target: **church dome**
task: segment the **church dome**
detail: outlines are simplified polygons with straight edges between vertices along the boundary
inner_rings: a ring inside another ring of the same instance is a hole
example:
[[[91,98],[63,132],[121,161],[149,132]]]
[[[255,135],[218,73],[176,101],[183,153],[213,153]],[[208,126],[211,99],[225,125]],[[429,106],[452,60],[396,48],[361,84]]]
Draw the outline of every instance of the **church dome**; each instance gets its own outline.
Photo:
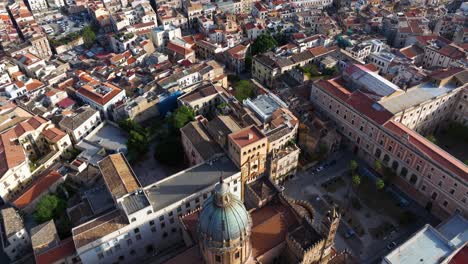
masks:
[[[200,238],[204,239],[209,245],[217,247],[232,246],[232,243],[241,241],[248,238],[250,236],[251,226],[251,218],[243,203],[229,191],[229,186],[222,181],[215,186],[214,193],[204,204],[199,216],[198,231]]]

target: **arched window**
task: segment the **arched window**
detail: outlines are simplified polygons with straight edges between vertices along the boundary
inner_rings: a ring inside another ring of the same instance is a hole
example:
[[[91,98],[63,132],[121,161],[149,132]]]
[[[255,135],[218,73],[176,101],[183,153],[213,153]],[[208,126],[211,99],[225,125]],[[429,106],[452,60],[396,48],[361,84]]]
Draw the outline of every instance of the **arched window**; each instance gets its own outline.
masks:
[[[414,174],[412,174],[410,179],[410,183],[413,185],[415,185],[418,179],[418,177]]]
[[[402,177],[406,177],[408,172],[408,170],[404,167],[403,167],[400,174]]]

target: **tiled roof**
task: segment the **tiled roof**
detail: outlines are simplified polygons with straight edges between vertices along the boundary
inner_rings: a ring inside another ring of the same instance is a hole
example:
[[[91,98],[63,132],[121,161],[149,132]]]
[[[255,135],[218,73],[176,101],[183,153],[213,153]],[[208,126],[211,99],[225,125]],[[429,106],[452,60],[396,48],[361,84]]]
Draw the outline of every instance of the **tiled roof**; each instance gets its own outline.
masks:
[[[76,251],[73,239],[71,237],[61,242],[58,245],[40,254],[36,254],[35,256],[36,264],[45,264],[54,263],[58,261],[73,255],[76,254]]]
[[[54,220],[50,220],[34,227],[30,230],[31,242],[34,252],[37,254],[52,247],[56,246],[59,239]]]
[[[194,121],[189,123],[180,130],[187,138],[191,143],[196,150],[202,157],[205,161],[218,153],[222,153],[222,149],[218,145],[210,136],[208,132],[198,121]]]
[[[32,131],[39,128],[41,125],[47,122],[46,120],[39,116],[33,116],[27,120],[20,123],[16,125],[14,129],[17,137],[19,137],[23,135],[26,132]]]
[[[400,123],[392,120],[387,122],[384,126],[391,132],[400,137],[406,137],[410,145],[414,148],[420,151],[427,157],[439,164],[444,168],[454,173],[462,178],[466,181],[468,180],[468,166],[463,163],[431,142],[419,134]]]
[[[176,44],[172,42],[169,42],[166,48],[169,50],[174,52],[185,56],[193,52],[193,50],[191,49],[186,48],[182,46]]]
[[[254,126],[250,126],[250,127],[245,128],[231,134],[229,136],[238,146],[243,147],[249,145],[258,141],[264,138],[265,138],[265,136],[258,128]]]
[[[55,127],[53,127],[48,129],[47,129],[41,133],[49,140],[55,143],[62,139],[66,134],[66,133]]]
[[[75,243],[75,246],[77,249],[99,239],[128,225],[128,219],[121,211],[116,209],[102,216],[96,218],[84,224],[74,228],[72,231],[73,235],[73,239]]]
[[[95,92],[91,86],[87,85],[84,85],[76,92],[102,106],[109,102],[110,101],[122,91],[121,89],[107,82],[102,84],[111,89],[112,90],[104,95],[100,95],[99,93]]]
[[[76,102],[70,98],[68,97],[67,97],[63,99],[56,104],[58,107],[63,108],[63,109],[68,108],[75,104]]]
[[[34,181],[32,185],[21,194],[13,203],[17,208],[22,209],[26,207],[36,199],[43,193],[47,191],[49,187],[54,184],[62,178],[62,175],[58,171],[54,170],[40,177]]]
[[[90,118],[97,112],[96,110],[90,107],[83,107],[85,108],[81,108],[78,110],[76,112],[73,116],[66,116],[59,122],[59,126],[62,128],[71,129],[69,130],[74,130],[84,123]]]
[[[101,171],[104,180],[108,188],[110,193],[116,198],[123,196],[128,193],[134,192],[141,187],[137,179],[122,153],[119,153],[110,155],[98,162],[98,165]]]
[[[11,207],[0,210],[2,211],[1,212],[1,216],[3,223],[4,230],[1,230],[6,234],[4,234],[7,238],[13,235],[24,228],[23,222],[21,217],[15,209]]]
[[[204,98],[218,94],[218,92],[214,86],[210,83],[202,85],[195,90],[187,94],[182,96],[179,100],[183,102],[190,103],[198,100]]]
[[[18,143],[11,140],[17,137],[14,129],[11,129],[1,134],[0,135],[0,177],[2,177],[4,173],[8,170],[17,166],[26,161],[26,156],[24,152],[23,147]]]

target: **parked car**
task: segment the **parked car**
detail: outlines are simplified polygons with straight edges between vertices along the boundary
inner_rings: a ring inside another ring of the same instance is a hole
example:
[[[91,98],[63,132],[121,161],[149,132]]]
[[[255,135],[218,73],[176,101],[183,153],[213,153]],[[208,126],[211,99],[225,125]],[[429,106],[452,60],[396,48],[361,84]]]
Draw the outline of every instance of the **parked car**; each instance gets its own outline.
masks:
[[[397,246],[398,245],[394,242],[391,242],[391,243],[387,245],[387,249],[391,250]]]
[[[355,234],[355,233],[353,229],[350,229],[346,232],[345,237],[347,239],[348,239],[354,236]]]

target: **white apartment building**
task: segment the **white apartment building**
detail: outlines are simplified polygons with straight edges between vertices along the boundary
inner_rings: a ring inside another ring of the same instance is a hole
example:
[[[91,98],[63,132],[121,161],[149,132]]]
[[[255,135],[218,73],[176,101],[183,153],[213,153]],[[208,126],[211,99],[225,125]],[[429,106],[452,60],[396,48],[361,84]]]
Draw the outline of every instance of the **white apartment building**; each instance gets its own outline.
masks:
[[[65,5],[65,1],[63,0],[48,0],[48,3],[50,7],[58,8],[66,6]]]
[[[322,9],[329,6],[333,4],[333,0],[292,0],[291,3],[293,3],[298,6],[302,7],[311,8],[315,8]]]
[[[160,26],[152,29],[151,34],[151,39],[155,48],[160,49],[164,48],[167,44],[168,42],[177,38],[182,38],[182,36],[181,29],[172,25],[162,25]]]
[[[86,83],[83,83],[76,93],[77,97],[81,99],[83,102],[88,104],[102,113],[104,118],[108,118],[108,112],[112,107],[115,104],[125,99],[126,97],[125,91],[108,82],[100,83],[92,86]],[[95,80],[91,76],[84,72],[79,74],[79,77],[83,79],[89,78]]]
[[[28,252],[31,247],[31,242],[28,234],[24,226],[22,218],[14,208],[10,207],[1,210],[0,214],[2,219],[0,232],[3,251],[9,258],[12,262],[22,258],[26,256]]]
[[[29,6],[32,11],[37,11],[44,10],[48,8],[47,0],[29,0],[27,1]]]
[[[1,96],[5,96],[10,99],[12,100],[23,95],[27,93],[26,85],[18,86],[17,83],[8,83],[8,84],[1,86],[0,87],[0,94]]]
[[[60,128],[69,134],[72,139],[74,143],[77,143],[89,134],[93,130],[102,122],[100,112],[88,106],[84,106],[75,111],[72,115],[68,115],[63,117],[63,118],[59,123]]]
[[[379,70],[380,73],[384,74],[388,73],[388,68],[393,60],[395,59],[395,55],[391,53],[387,52],[380,52],[376,53],[371,53],[366,60],[376,66]]]
[[[72,232],[77,252],[83,264],[92,263],[136,262],[140,259],[156,255],[161,251],[183,241],[180,230],[181,226],[179,217],[199,209],[205,200],[212,195],[215,184],[222,178],[228,183],[233,194],[240,197],[241,193],[241,183],[240,172],[231,160],[225,156],[218,157],[175,174],[151,185],[142,187],[122,154],[114,154],[103,159],[99,164],[104,180],[116,203],[117,209],[74,228]]]

